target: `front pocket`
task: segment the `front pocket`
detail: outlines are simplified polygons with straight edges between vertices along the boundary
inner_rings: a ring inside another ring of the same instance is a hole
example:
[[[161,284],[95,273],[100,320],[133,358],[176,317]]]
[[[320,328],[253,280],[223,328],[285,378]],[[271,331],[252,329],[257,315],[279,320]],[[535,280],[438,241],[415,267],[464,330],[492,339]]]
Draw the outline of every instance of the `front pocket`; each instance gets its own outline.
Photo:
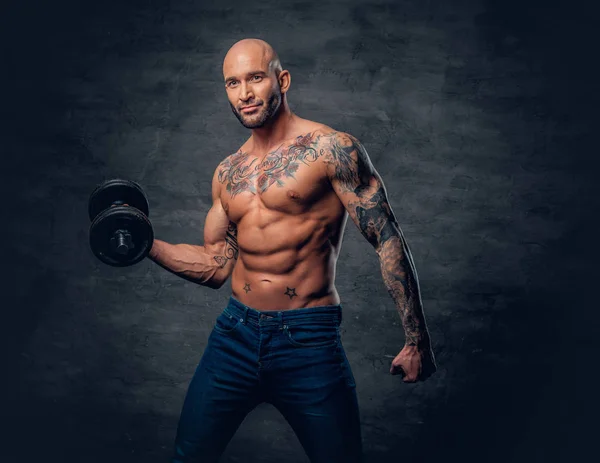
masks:
[[[285,325],[284,330],[291,345],[298,347],[316,347],[333,346],[337,344],[339,340],[339,331],[337,327],[333,326],[321,327],[315,328],[311,327],[291,326]]]
[[[235,330],[239,323],[239,319],[230,314],[223,313],[217,317],[214,329],[216,331],[223,334],[228,334]]]

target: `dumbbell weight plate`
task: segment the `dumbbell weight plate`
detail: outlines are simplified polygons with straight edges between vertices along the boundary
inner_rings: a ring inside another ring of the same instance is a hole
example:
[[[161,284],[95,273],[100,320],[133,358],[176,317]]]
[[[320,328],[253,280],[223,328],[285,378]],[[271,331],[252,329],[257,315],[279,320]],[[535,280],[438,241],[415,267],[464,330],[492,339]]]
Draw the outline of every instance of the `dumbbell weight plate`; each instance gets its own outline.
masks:
[[[89,211],[89,216],[92,221],[103,211],[115,204],[117,205],[126,204],[140,210],[144,215],[149,216],[149,205],[148,200],[141,186],[135,182],[129,180],[117,179],[112,179],[101,184],[94,190],[90,196],[88,213]]]
[[[111,266],[122,267],[136,264],[148,255],[153,243],[154,237],[151,223],[143,212],[131,206],[113,206],[99,213],[91,223],[89,236],[91,249],[98,259]]]

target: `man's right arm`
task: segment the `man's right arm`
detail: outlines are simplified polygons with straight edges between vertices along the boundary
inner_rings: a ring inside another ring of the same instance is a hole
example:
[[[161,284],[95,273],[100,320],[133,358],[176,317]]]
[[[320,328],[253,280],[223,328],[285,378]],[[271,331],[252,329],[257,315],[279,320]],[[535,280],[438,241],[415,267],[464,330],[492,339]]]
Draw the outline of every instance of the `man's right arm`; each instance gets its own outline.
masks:
[[[169,271],[187,280],[216,289],[222,286],[231,274],[239,253],[237,238],[237,225],[230,221],[222,205],[220,198],[220,186],[215,173],[212,183],[212,196],[213,204],[207,215],[204,227],[204,245],[177,244],[175,245],[155,239],[149,255],[150,259]]]

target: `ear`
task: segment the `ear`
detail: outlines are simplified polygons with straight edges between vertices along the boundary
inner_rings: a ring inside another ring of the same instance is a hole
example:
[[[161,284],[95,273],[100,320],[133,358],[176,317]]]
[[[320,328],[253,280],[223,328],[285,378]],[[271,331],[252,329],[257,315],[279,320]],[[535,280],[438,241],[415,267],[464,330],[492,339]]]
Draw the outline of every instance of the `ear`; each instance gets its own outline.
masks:
[[[286,93],[289,89],[291,84],[291,76],[288,70],[282,70],[279,75],[278,79],[280,87],[282,93]]]

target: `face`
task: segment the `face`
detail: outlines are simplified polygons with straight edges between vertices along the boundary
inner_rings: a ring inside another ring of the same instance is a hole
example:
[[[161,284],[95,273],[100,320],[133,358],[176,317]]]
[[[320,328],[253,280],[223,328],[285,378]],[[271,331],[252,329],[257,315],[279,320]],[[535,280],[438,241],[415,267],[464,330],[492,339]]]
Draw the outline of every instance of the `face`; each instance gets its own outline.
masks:
[[[282,99],[281,87],[274,70],[270,69],[268,62],[263,62],[262,56],[253,56],[250,52],[226,58],[224,65],[225,86],[232,111],[244,127],[252,129],[262,127],[276,114],[280,107]]]
[[[280,106],[281,102],[281,93],[278,91],[273,91],[268,97],[267,101],[262,100],[254,100],[237,107],[230,102],[230,104],[232,111],[244,127],[251,129],[263,127],[276,113]],[[257,105],[259,106],[246,107],[250,105]]]

